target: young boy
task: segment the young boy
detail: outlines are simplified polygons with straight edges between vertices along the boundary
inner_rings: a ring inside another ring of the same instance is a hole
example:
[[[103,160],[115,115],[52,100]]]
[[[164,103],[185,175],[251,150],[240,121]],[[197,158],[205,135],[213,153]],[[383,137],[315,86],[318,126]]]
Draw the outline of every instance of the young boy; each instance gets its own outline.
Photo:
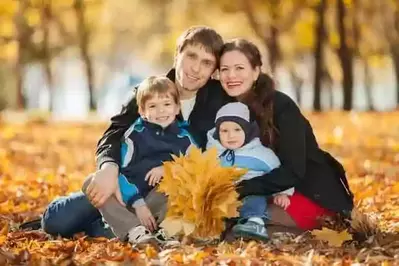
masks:
[[[159,183],[163,175],[163,169],[162,162],[172,160],[171,154],[178,155],[181,153],[185,154],[190,145],[194,143],[183,122],[177,121],[176,116],[180,113],[179,95],[175,84],[166,77],[151,77],[144,80],[137,89],[136,96],[140,117],[130,127],[125,133],[121,145],[121,164],[120,173],[118,179],[122,198],[128,209],[133,208],[142,225],[131,229],[128,234],[128,240],[133,243],[142,242],[152,237],[150,233],[155,231],[157,227],[156,221],[146,203],[144,199],[149,192]]]
[[[237,181],[239,182],[263,175],[280,166],[280,162],[278,158],[272,150],[262,145],[259,138],[259,129],[256,122],[250,122],[250,113],[248,107],[244,104],[237,102],[224,105],[217,113],[215,123],[215,128],[208,132],[208,138],[207,149],[216,145],[222,166],[235,166],[241,168],[247,168],[248,172]],[[267,200],[266,196],[252,195],[244,198],[242,207],[240,209],[240,222],[233,227],[233,232],[236,237],[253,238],[261,240],[267,240],[268,236],[265,227],[265,221],[267,218]],[[286,209],[290,203],[288,196],[293,194],[295,189],[291,188],[274,196],[274,203]]]

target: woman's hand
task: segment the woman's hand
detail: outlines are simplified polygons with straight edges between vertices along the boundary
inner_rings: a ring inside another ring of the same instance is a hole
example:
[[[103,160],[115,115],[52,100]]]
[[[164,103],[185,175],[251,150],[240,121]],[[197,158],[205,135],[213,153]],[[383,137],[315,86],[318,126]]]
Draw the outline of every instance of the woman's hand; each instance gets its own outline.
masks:
[[[145,181],[148,181],[149,185],[152,186],[156,186],[161,180],[164,174],[164,167],[162,166],[158,166],[160,167],[156,167],[150,170],[145,177]]]
[[[93,174],[92,179],[86,190],[86,194],[91,202],[96,208],[100,208],[111,195],[114,194],[119,202],[124,205],[119,189],[118,180],[119,169],[118,166],[112,163],[105,163],[102,168]]]
[[[146,228],[152,232],[156,230],[157,228],[157,224],[154,217],[146,204],[140,206],[134,207],[136,214],[139,219],[141,224],[146,227]]]
[[[290,200],[288,196],[285,194],[277,194],[279,195],[275,195],[273,199],[273,203],[278,206],[279,206],[285,210],[287,209],[290,204]]]

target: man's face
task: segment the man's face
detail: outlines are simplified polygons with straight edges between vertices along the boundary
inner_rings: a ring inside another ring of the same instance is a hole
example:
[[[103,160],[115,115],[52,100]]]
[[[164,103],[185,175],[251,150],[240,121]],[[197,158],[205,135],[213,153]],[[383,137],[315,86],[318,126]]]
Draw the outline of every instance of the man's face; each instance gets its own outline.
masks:
[[[207,52],[203,46],[199,44],[189,45],[184,48],[182,52],[178,53],[175,59],[176,77],[176,81],[178,86],[181,91],[182,95],[181,96],[193,94],[193,97],[197,91],[207,83],[214,71],[216,67],[216,60],[215,56],[211,53]]]

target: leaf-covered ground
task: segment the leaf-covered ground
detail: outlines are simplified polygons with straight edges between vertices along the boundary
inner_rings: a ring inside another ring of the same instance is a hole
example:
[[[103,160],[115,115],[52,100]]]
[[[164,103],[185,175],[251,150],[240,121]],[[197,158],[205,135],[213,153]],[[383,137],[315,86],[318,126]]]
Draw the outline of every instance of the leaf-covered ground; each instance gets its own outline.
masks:
[[[94,152],[96,143],[107,124],[87,123],[51,123],[41,119],[32,120],[21,124],[0,123],[0,264],[57,265],[128,265],[163,264],[174,265],[261,265],[265,264],[282,265],[399,265],[399,112],[386,113],[333,113],[314,115],[308,115],[315,129],[316,135],[322,147],[330,151],[345,165],[351,187],[355,195],[357,209],[368,216],[357,216],[350,232],[359,231],[364,233],[351,235],[353,240],[345,241],[341,247],[335,247],[334,242],[347,239],[347,235],[337,234],[343,229],[342,224],[326,222],[326,226],[337,231],[329,235],[329,231],[306,233],[298,236],[276,233],[268,244],[237,242],[230,244],[223,243],[207,247],[191,245],[162,250],[158,248],[149,246],[138,249],[114,240],[101,239],[90,239],[80,234],[73,239],[54,239],[39,231],[22,232],[16,230],[19,223],[35,218],[41,214],[47,204],[54,198],[79,189],[83,178],[94,169]],[[327,239],[325,243],[319,239]]]

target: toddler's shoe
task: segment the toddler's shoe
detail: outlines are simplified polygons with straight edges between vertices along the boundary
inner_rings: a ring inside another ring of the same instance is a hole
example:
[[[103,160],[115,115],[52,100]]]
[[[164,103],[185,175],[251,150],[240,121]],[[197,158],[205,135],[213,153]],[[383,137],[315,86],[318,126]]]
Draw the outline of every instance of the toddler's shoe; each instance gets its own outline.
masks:
[[[132,245],[149,244],[153,244],[157,243],[157,241],[150,231],[145,227],[145,226],[142,225],[135,227],[130,230],[127,236],[128,242],[132,244]]]
[[[251,218],[244,222],[244,223],[240,222],[234,226],[232,230],[235,237],[238,238],[251,239],[263,241],[268,241],[269,239],[264,223],[261,223],[251,220]]]

